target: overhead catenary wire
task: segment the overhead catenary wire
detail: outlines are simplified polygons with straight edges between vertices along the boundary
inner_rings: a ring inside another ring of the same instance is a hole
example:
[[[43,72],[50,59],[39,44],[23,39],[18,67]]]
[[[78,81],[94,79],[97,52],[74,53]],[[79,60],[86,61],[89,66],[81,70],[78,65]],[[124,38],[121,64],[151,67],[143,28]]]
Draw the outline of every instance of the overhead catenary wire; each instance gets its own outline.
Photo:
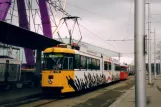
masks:
[[[114,46],[108,43],[106,42],[108,41],[106,41],[95,34],[94,33],[83,26],[79,24],[79,25],[89,32],[93,35],[107,43],[109,45],[113,47],[114,47]],[[56,28],[54,32],[53,31],[53,35],[54,33],[60,31],[57,29],[60,29],[59,26],[60,28],[61,20],[59,20],[59,23]],[[72,15],[66,14],[64,15],[70,16]],[[49,4],[53,4],[54,3],[49,3],[48,1]],[[62,10],[65,12],[65,9]],[[67,2],[63,2],[66,3],[67,5]],[[50,0],[49,0],[50,2],[52,1]],[[65,3],[64,5],[66,6]],[[53,6],[54,5],[52,5],[52,6]],[[80,32],[80,29],[79,30]]]
[[[95,34],[91,31],[85,27],[80,25],[82,27],[83,27],[89,32],[96,37],[107,43],[109,45],[113,47],[114,46],[108,43],[106,42],[108,41],[106,41],[99,36]],[[33,8],[31,11],[32,16],[31,14],[32,18],[33,18],[33,10],[34,12]],[[41,26],[40,25],[35,23],[34,25],[38,25],[38,30],[40,26],[41,29]],[[36,10],[35,11],[36,13]],[[97,14],[97,13],[96,12],[96,14]],[[38,13],[38,15],[39,15],[39,14]],[[35,19],[35,18],[34,17],[34,19]],[[34,27],[35,29],[35,26]]]
[[[156,21],[157,21],[157,23],[161,24],[161,21],[158,20],[150,16],[150,18]],[[154,22],[153,21],[153,23],[154,23]]]
[[[106,19],[108,19],[108,18],[101,14],[95,12],[87,9],[85,8],[83,8],[79,6],[72,4],[68,2],[66,3],[69,4],[69,5],[78,9],[80,9],[87,12],[100,16]],[[61,2],[63,2],[62,0]]]
[[[110,41],[119,42],[123,42],[132,41],[133,43],[134,39],[130,39],[122,40],[123,39],[118,40],[112,39],[114,40],[107,40],[105,41]],[[154,40],[155,39],[151,39],[150,40]],[[149,40],[149,39],[147,39],[145,40]]]
[[[133,2],[135,0],[131,0],[131,4],[130,9],[128,20],[127,30],[127,34],[129,30],[129,24],[131,17],[132,10]],[[124,40],[128,38],[128,35],[123,39]]]
[[[82,10],[89,12],[93,14],[95,14],[107,19],[108,18],[100,14],[87,9],[74,5],[68,2],[66,3],[69,4],[69,5]],[[128,22],[129,23],[131,17],[131,13],[132,7],[133,2],[131,2],[131,5],[129,15]],[[125,42],[126,41],[133,41],[131,40],[123,40],[125,39],[122,40],[120,40]],[[115,41],[114,39],[113,41]],[[132,0],[132,1],[133,1],[134,0]],[[129,25],[130,24],[128,24],[128,25]],[[95,34],[94,33],[94,35],[95,35]],[[102,40],[102,39],[101,38],[101,40]],[[104,40],[103,39],[103,41],[104,41]],[[117,40],[116,39],[116,41],[117,41]]]
[[[49,4],[49,10],[53,18],[51,18],[52,22],[55,24],[55,26],[57,26],[56,22],[54,12],[52,11],[52,8],[51,5]],[[55,8],[54,8],[55,9]],[[56,11],[56,10],[55,11]]]
[[[99,35],[94,34],[94,33],[85,27],[83,25],[79,24],[80,26],[89,32],[94,36],[98,38],[106,43],[114,48],[116,48],[114,46],[108,43],[106,42],[108,41],[106,41],[98,36]]]
[[[61,20],[59,20],[59,22],[56,28],[53,32],[53,34],[55,34],[57,30],[61,23]],[[67,0],[65,0],[63,7],[63,11],[64,9],[65,11],[66,5]],[[61,19],[64,15],[64,13],[61,14],[63,15],[59,18]]]
[[[129,39],[123,40],[125,39],[121,40],[123,39],[119,40],[105,40],[108,41],[121,41],[119,42],[123,41],[125,42],[128,41],[134,41],[134,39]]]
[[[55,8],[53,9],[56,11],[55,14],[52,10],[52,8],[51,4],[49,4],[49,8],[48,8],[52,16],[51,18],[50,16],[51,21],[56,25],[53,27],[58,27],[57,23],[56,22],[55,17],[57,13],[57,12]],[[60,35],[59,31],[58,29],[57,34],[60,39],[62,43],[63,41]],[[59,29],[62,27],[63,26],[59,26]],[[51,0],[49,1],[52,2]]]
[[[74,5],[68,2],[66,3],[68,4],[79,9],[86,11],[91,13],[96,14],[100,16],[100,15],[104,17],[104,18],[108,18],[102,15],[87,9]],[[94,33],[90,31],[93,35],[94,35],[98,38],[104,41],[106,41],[101,38],[95,35],[97,34],[94,34]],[[130,19],[130,14],[129,16],[129,21]],[[130,13],[131,15],[131,10]],[[63,2],[63,1],[62,0],[62,2]],[[131,7],[132,9],[132,6]],[[87,30],[87,29],[86,28],[86,30]],[[89,30],[88,29],[88,31],[89,31]]]

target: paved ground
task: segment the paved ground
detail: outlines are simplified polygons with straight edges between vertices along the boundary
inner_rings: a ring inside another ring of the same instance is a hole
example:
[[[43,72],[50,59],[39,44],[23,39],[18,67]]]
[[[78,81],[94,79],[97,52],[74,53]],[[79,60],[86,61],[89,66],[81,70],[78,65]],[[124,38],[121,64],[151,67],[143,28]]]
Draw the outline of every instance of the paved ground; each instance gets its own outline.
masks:
[[[5,92],[0,92],[0,103],[5,101],[12,100],[19,98],[25,97],[36,94],[41,93],[41,89],[39,88],[24,88],[26,89],[21,89],[13,90]]]
[[[154,84],[149,85],[148,83],[148,79],[146,82],[146,87],[147,101],[146,100],[147,107],[161,107],[161,76],[157,76],[157,77],[156,81],[154,78],[153,81]],[[112,107],[135,107],[135,87],[133,86],[129,91],[122,96],[109,107]]]
[[[63,100],[49,99],[45,99],[41,100],[31,103],[19,106],[20,107],[135,107],[135,87],[133,86],[134,84],[134,78],[132,77],[131,76],[128,80],[119,82],[119,83],[108,86],[82,95],[70,98],[62,99]],[[148,84],[148,80],[146,81],[147,103],[147,107],[161,107],[161,76],[157,76],[157,79],[153,79],[153,83],[155,84],[149,85]],[[27,95],[30,90],[26,91],[27,92],[22,92],[20,91],[15,94],[10,94],[0,93],[1,95],[0,100],[4,100],[6,98],[13,98],[25,95],[25,94]],[[33,93],[37,92],[37,89],[33,92]]]
[[[128,80],[119,82],[119,83],[114,84],[97,90],[84,94],[83,94],[79,96],[74,97],[60,100],[55,101],[52,99],[48,100],[46,99],[35,102],[28,104],[20,106],[18,107],[37,107],[41,105],[41,107],[107,107],[112,104],[115,100],[128,90],[130,88],[134,85],[134,78],[132,77],[131,76]],[[42,105],[44,102],[45,103],[47,104]],[[48,103],[46,102],[50,102]]]

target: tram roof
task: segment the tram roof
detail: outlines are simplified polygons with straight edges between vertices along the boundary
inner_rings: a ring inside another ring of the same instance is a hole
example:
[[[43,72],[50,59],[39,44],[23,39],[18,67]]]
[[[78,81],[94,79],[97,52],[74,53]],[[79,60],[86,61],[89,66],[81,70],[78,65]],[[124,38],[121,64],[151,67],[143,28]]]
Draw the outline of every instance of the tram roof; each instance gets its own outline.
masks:
[[[57,45],[61,43],[61,42],[47,37],[37,33],[21,28],[14,25],[12,25],[2,21],[0,21],[0,42],[1,42],[5,44],[17,46],[27,48],[34,49],[38,49],[43,50],[49,47],[52,47]]]
[[[90,51],[98,52],[97,53],[97,54],[101,53],[102,54],[105,56],[112,57],[119,57],[119,53],[111,50],[99,47],[85,42],[81,41],[80,43],[80,47],[84,47],[85,48],[90,49]],[[69,43],[69,38],[62,38],[63,42],[65,43]],[[75,40],[72,40],[72,41],[77,43],[79,41]],[[60,39],[55,39],[58,40]]]
[[[52,47],[53,48],[48,48],[44,50],[44,53],[52,53],[50,52],[59,53],[67,53],[74,54],[76,52],[72,49],[66,48]]]

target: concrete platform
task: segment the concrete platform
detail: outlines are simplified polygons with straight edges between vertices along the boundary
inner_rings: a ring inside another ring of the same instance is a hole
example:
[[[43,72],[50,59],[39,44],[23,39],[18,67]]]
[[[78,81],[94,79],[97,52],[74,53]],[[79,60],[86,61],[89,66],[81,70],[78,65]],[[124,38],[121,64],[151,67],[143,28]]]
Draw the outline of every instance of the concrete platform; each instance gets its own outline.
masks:
[[[33,95],[41,93],[41,88],[24,88],[26,89],[21,89],[13,90],[5,92],[0,92],[0,103],[1,103],[12,100],[19,99]]]
[[[148,81],[147,79],[146,84],[147,100],[147,107],[161,107],[161,77],[160,75],[156,77],[158,78],[156,79],[154,79],[154,77],[152,82],[155,84],[151,85],[148,85]],[[134,86],[119,98],[111,105],[109,106],[112,107],[135,107],[135,86]]]

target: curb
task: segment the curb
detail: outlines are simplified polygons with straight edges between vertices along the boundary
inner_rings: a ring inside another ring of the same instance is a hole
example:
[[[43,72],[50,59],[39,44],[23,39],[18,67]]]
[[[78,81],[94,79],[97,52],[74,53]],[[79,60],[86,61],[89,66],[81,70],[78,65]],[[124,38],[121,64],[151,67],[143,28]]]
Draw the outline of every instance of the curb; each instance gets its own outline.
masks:
[[[134,86],[128,90],[127,91],[127,92],[122,95],[119,97],[118,97],[116,101],[109,106],[110,107],[114,107],[118,106],[125,97],[130,93],[132,89],[134,89],[135,86]]]

